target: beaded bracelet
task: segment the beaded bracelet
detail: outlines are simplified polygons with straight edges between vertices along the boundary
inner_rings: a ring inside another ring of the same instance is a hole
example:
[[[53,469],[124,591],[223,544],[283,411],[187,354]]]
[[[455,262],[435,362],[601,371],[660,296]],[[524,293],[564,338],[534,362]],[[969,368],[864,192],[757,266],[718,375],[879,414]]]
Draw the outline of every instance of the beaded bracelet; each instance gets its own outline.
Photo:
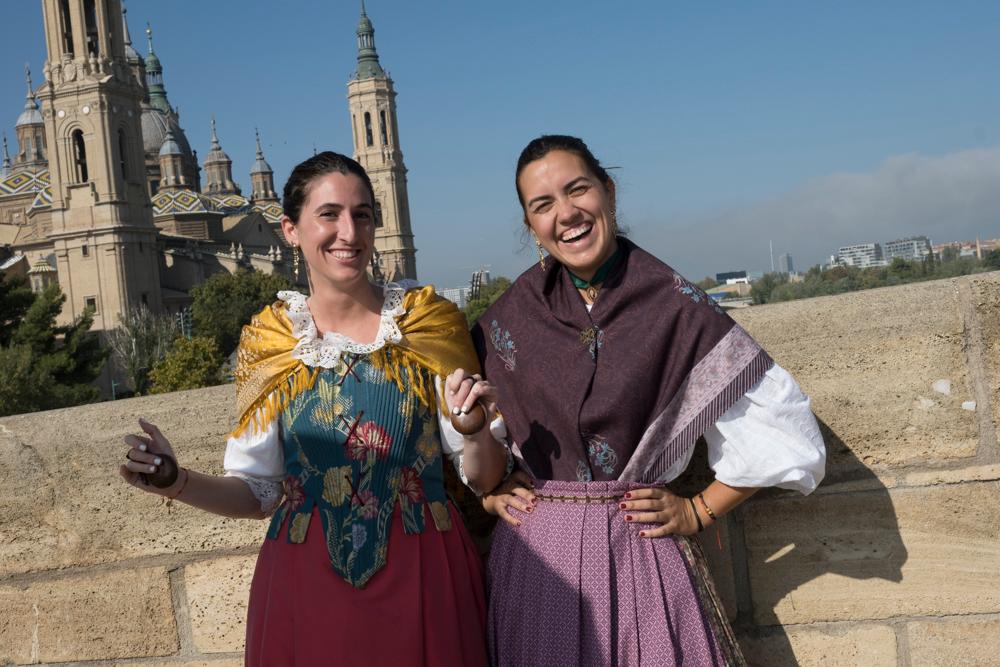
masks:
[[[696,507],[693,498],[688,498],[688,499],[697,522],[697,532],[701,533],[704,529],[704,526]]]
[[[703,493],[699,493],[697,497],[698,497],[706,513],[713,521],[713,522],[719,520],[714,512],[709,506],[704,498]]]

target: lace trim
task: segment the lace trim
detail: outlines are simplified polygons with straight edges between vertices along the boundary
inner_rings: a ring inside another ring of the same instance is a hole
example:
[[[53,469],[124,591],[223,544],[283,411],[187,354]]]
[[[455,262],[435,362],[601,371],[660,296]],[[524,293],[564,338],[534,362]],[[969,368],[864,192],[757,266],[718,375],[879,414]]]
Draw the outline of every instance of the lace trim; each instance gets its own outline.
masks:
[[[257,477],[237,472],[227,472],[225,476],[235,477],[246,483],[250,490],[260,503],[261,509],[264,513],[268,515],[272,514],[282,499],[283,493],[283,486],[281,481],[274,481],[269,479]]]
[[[379,328],[375,340],[367,344],[359,343],[339,332],[328,332],[320,339],[304,295],[295,291],[280,291],[277,297],[287,305],[287,312],[293,328],[292,333],[299,341],[292,352],[292,357],[301,361],[308,366],[329,369],[335,366],[344,352],[359,354],[368,354],[381,348],[387,343],[399,343],[403,338],[395,319],[405,314],[403,299],[408,286],[395,283],[389,283],[384,286],[384,300],[381,312]]]

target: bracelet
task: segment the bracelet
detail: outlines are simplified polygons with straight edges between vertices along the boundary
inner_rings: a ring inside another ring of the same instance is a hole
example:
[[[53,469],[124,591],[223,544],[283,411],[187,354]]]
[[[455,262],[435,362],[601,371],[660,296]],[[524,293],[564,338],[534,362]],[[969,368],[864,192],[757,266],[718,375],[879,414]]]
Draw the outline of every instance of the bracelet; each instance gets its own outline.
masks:
[[[697,532],[701,533],[704,529],[704,526],[696,507],[693,498],[688,497],[688,499],[697,522]]]
[[[189,469],[185,468],[180,468],[185,472],[185,477],[183,482],[179,490],[173,495],[167,498],[168,504],[173,502],[172,501],[178,498],[186,487],[186,486],[190,477]]]
[[[697,496],[699,499],[707,515],[711,518],[713,522],[718,520],[717,516],[709,506],[704,498],[703,493],[699,493]]]

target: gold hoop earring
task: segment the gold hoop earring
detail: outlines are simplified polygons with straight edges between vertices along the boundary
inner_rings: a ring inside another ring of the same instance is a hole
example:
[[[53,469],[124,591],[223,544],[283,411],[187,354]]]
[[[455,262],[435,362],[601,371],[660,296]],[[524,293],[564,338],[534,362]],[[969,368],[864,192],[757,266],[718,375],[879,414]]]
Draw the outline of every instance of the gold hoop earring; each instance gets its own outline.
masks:
[[[539,240],[536,234],[533,231],[532,233],[535,242],[539,258],[539,264],[543,273],[546,269],[545,258],[542,245]]]
[[[293,246],[293,274],[295,282],[297,283],[299,279],[300,255],[299,246]]]

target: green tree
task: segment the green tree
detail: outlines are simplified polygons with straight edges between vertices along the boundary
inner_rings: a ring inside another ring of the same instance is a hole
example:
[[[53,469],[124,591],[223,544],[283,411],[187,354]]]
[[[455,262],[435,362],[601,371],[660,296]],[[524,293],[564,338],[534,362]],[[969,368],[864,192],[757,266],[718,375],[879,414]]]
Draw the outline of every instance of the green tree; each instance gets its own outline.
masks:
[[[152,384],[149,393],[156,394],[215,385],[221,382],[219,370],[223,359],[213,338],[200,336],[196,336],[190,339],[179,337],[175,340],[168,354],[154,366],[149,375]]]
[[[788,278],[787,274],[774,272],[764,274],[761,278],[753,282],[751,289],[751,296],[753,303],[757,305],[767,303],[771,300],[771,293],[775,288],[788,282]]]
[[[292,289],[290,278],[280,274],[266,274],[254,271],[240,270],[233,274],[223,273],[215,274],[191,291],[194,301],[191,307],[194,335],[213,338],[221,354],[226,358],[236,349],[243,326],[266,305],[274,302],[278,291]]]
[[[13,334],[34,301],[35,297],[27,283],[23,277],[15,276],[10,277],[0,276],[0,346],[8,345]]]
[[[108,343],[113,353],[113,359],[124,373],[135,393],[139,395],[147,393],[148,389],[149,372],[166,354],[172,341],[177,334],[177,326],[174,318],[168,315],[155,315],[143,304],[119,316],[119,325],[107,333]]]
[[[511,285],[511,281],[505,277],[498,277],[486,285],[481,288],[479,298],[469,301],[463,310],[470,327],[479,319],[482,315],[506,290]]]
[[[995,249],[986,253],[983,259],[983,266],[990,270],[1000,270],[1000,249]]]
[[[697,286],[704,291],[711,289],[719,285],[719,283],[711,277],[706,276],[706,277],[696,283]]]
[[[15,328],[8,327],[7,341],[0,343],[0,416],[69,406],[96,401],[100,394],[92,384],[100,374],[107,357],[107,351],[101,346],[99,337],[89,330],[93,323],[92,311],[88,309],[71,325],[57,326],[56,320],[66,299],[57,285],[52,285],[36,296]]]

